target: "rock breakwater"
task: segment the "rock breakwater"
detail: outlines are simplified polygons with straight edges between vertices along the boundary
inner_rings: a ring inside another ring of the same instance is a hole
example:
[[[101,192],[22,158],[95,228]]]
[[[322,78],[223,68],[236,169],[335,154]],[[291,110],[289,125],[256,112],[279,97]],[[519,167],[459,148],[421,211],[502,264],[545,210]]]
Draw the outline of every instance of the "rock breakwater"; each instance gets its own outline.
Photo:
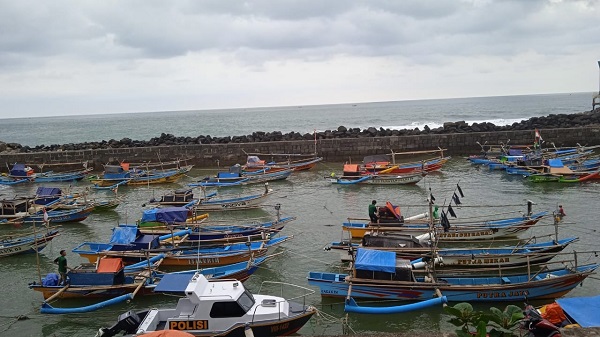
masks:
[[[163,133],[158,137],[147,140],[133,140],[129,138],[118,140],[111,139],[107,141],[46,145],[40,145],[32,147],[10,142],[6,143],[0,141],[0,154],[92,150],[182,145],[209,144],[252,143],[286,141],[334,139],[403,136],[415,136],[419,135],[511,131],[517,131],[539,129],[552,129],[582,127],[596,125],[600,125],[600,108],[593,111],[572,114],[551,114],[547,116],[535,117],[508,125],[501,126],[486,122],[470,124],[464,121],[450,122],[444,123],[442,127],[431,129],[427,125],[423,128],[396,130],[371,127],[364,129],[341,126],[334,130],[327,130],[322,132],[301,134],[297,132],[283,133],[279,131],[266,132],[256,131],[249,135],[220,137],[212,137],[208,135],[200,135],[196,137],[178,137],[174,135]]]

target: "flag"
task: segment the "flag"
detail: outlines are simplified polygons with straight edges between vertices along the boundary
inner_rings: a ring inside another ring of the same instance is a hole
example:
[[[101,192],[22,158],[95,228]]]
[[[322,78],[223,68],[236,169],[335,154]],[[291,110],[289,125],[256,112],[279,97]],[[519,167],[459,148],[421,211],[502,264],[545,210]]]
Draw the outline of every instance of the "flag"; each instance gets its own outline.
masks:
[[[540,142],[543,141],[543,138],[542,138],[540,133],[538,129],[535,129],[535,138],[536,142]]]
[[[452,217],[457,218],[457,217],[454,211],[451,206],[452,205],[449,205],[447,211],[448,209],[448,212]]]
[[[455,193],[454,193],[452,198],[456,205],[460,205],[461,203],[459,198],[457,194]]]
[[[433,202],[436,200],[433,195],[434,194],[430,194],[430,201]]]
[[[448,232],[448,231],[450,227],[451,226],[446,214],[443,210],[441,213],[441,224],[444,230],[444,232]]]
[[[48,223],[49,218],[47,212],[45,208],[43,210],[43,216],[44,222]]]
[[[464,195],[462,190],[460,186],[457,184],[457,188],[459,192],[460,196],[464,198]]]

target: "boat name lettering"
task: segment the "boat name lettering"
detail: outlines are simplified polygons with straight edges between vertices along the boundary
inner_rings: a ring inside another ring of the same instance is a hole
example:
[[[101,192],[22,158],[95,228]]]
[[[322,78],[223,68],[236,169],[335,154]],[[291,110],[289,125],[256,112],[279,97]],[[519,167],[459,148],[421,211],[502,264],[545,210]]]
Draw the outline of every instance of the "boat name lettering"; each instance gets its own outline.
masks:
[[[22,251],[22,247],[14,247],[10,248],[5,248],[0,250],[0,255]]]
[[[271,327],[271,332],[274,333],[281,331],[283,331],[289,329],[289,323],[283,323],[281,324],[275,325]]]
[[[323,294],[338,294],[338,291],[336,290],[327,290],[325,289],[320,292]]]
[[[504,257],[506,258],[486,258],[480,259],[482,258],[474,259],[459,259],[457,262],[458,265],[470,265],[489,264],[509,263],[511,258],[507,257]]]
[[[196,320],[194,321],[170,321],[169,324],[169,329],[174,330],[205,330],[209,328],[208,325],[208,320]]]
[[[247,204],[247,202],[235,202],[237,203],[232,203],[224,204],[223,203],[222,208],[228,208],[235,207],[246,206]]]
[[[483,231],[473,232],[468,232],[460,233],[462,232],[452,233],[440,233],[439,236],[445,238],[455,238],[470,237],[474,237],[490,235],[494,233],[494,231],[492,230],[487,230]]]
[[[240,234],[226,234],[225,233],[224,238],[230,238],[241,237],[244,235]]]
[[[484,292],[478,292],[477,294],[477,298],[489,299],[496,298],[517,297],[519,298],[524,297],[529,295],[529,291],[527,290],[516,290],[512,291],[506,291]]]
[[[198,259],[192,259],[188,260],[188,264],[193,265],[197,263],[204,264],[216,264],[220,263],[220,259],[218,258],[200,258]]]

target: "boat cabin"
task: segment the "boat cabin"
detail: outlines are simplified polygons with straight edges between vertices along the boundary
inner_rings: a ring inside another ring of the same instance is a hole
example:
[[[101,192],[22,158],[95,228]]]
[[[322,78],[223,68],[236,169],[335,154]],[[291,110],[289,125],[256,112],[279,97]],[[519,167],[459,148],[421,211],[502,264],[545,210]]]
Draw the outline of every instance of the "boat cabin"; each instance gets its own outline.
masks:
[[[397,259],[395,252],[374,250],[370,249],[358,248],[353,268],[353,277],[358,278],[376,280],[399,281],[416,282],[410,261],[406,259]]]
[[[127,163],[122,163],[118,165],[111,165],[113,164],[105,165],[104,167],[103,179],[126,179],[131,177],[131,173],[129,170],[129,164]]]
[[[377,232],[373,233],[368,233],[363,236],[362,241],[362,247],[389,248],[418,248],[429,247],[425,245],[418,239],[411,235],[391,234],[387,234],[386,232],[382,232],[378,233]]]
[[[67,273],[71,285],[117,285],[124,284],[125,282],[124,264],[122,258],[111,258],[105,257],[98,260],[98,264],[85,263],[73,268]]]
[[[176,190],[169,194],[164,195],[159,199],[153,199],[149,202],[153,202],[165,204],[186,204],[192,201],[194,197],[192,189],[179,189],[181,190]]]
[[[359,177],[361,176],[361,172],[360,167],[358,164],[345,164],[343,168],[343,176],[346,177]]]
[[[569,167],[565,166],[561,159],[549,159],[548,161],[548,165],[544,167],[544,173],[560,175],[567,174],[572,174],[573,172]]]
[[[266,161],[265,160],[261,160],[258,156],[253,156],[255,155],[251,156],[248,156],[247,158],[246,167],[262,167],[266,165]]]
[[[388,223],[386,224],[395,223],[400,224],[400,225],[404,223],[404,217],[401,215],[400,206],[393,205],[391,202],[387,201],[385,207],[378,207],[379,223]]]
[[[14,199],[10,200],[0,200],[0,216],[16,216],[20,214],[28,214],[29,203],[29,199]]]

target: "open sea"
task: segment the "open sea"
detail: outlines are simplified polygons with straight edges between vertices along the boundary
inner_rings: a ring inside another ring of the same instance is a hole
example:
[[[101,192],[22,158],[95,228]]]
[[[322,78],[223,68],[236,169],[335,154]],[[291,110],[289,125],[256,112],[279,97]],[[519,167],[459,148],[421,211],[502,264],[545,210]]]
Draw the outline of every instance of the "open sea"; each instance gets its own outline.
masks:
[[[517,216],[526,211],[526,200],[534,201],[534,211],[553,211],[561,203],[568,214],[559,227],[559,238],[578,237],[578,241],[568,247],[561,259],[569,258],[576,250],[579,263],[600,262],[597,255],[600,250],[597,208],[600,183],[564,184],[533,184],[500,172],[489,172],[486,167],[472,166],[464,158],[454,157],[441,172],[430,174],[414,186],[335,186],[322,179],[332,172],[341,173],[342,163],[321,163],[313,170],[295,173],[285,181],[269,183],[275,192],[262,209],[210,214],[209,223],[238,224],[275,219],[275,204],[280,204],[282,215],[298,217],[281,232],[295,237],[277,249],[282,255],[266,263],[244,284],[252,291],[258,291],[262,281],[281,281],[309,287],[306,278],[309,271],[342,272],[339,252],[323,250],[330,242],[342,239],[341,223],[348,218],[367,218],[367,205],[374,199],[380,204],[390,201],[400,206],[404,214],[417,214],[426,211],[426,199],[431,190],[438,204],[447,204],[458,183],[464,192],[461,208],[454,208],[459,217],[487,214],[491,216]],[[427,125],[434,128],[448,121],[487,122],[508,124],[535,116],[588,111],[591,106],[592,93],[563,94],[454,99],[273,108],[260,108],[211,111],[162,112],[87,116],[10,119],[0,120],[0,141],[33,146],[128,138],[144,141],[168,132],[176,136],[230,136],[250,134],[256,131],[309,132],[335,129],[339,126],[356,127],[412,128]],[[141,217],[144,203],[167,192],[182,188],[196,179],[216,173],[216,169],[196,168],[178,183],[152,186],[122,187],[119,192],[126,200],[114,210],[93,214],[83,222],[62,224],[60,235],[37,256],[33,254],[0,258],[0,336],[63,336],[92,337],[100,327],[112,325],[119,314],[129,310],[176,305],[176,298],[160,295],[137,297],[132,301],[89,313],[65,315],[43,315],[39,313],[42,295],[28,288],[28,284],[49,272],[57,272],[52,262],[62,248],[67,250],[68,265],[74,266],[85,261],[70,250],[84,241],[108,242],[112,228],[120,223],[133,223]],[[448,331],[454,330],[442,309],[437,307],[405,314],[376,316],[347,314],[347,326],[341,323],[346,319],[342,300],[322,299],[317,292],[308,298],[309,304],[316,306],[322,314],[313,318],[298,333],[303,336],[339,334],[345,331],[358,333]],[[38,184],[0,186],[0,198],[34,194]],[[598,295],[600,277],[593,275],[566,296]],[[546,219],[522,234],[521,238],[538,238],[555,232],[551,219]],[[258,193],[265,187],[251,186],[218,189],[222,198]],[[82,191],[91,186],[86,180],[75,183],[58,183],[44,186]],[[85,299],[53,302],[58,307],[89,305],[97,301]],[[31,227],[15,228],[6,226],[0,229],[0,235],[31,232]],[[509,303],[486,303],[475,305],[481,311],[494,306],[502,309]],[[111,191],[91,191],[91,197],[101,199],[111,197]],[[512,303],[522,307],[524,298]]]

